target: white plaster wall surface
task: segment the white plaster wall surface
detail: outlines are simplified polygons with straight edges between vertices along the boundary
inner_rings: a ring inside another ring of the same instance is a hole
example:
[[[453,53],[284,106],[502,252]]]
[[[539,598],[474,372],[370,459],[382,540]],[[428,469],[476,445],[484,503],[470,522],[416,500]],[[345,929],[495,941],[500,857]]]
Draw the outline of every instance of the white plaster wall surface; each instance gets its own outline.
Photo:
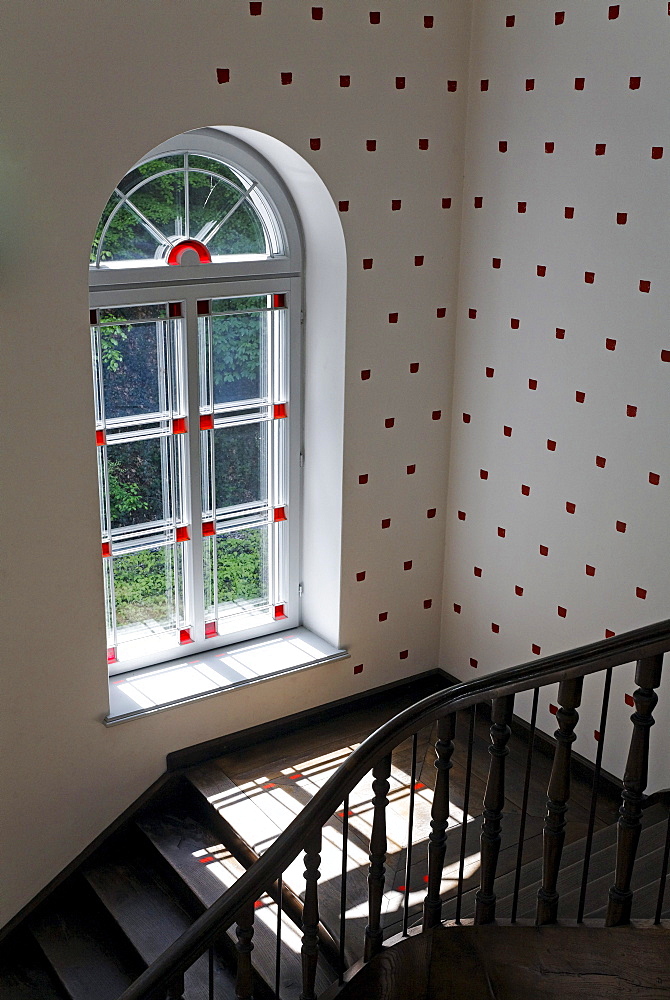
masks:
[[[668,617],[670,606],[670,198],[670,11],[665,0],[623,3],[527,0],[504,4],[482,0],[476,4],[470,66],[460,284],[441,654],[442,666],[463,680]],[[622,774],[631,712],[624,699],[635,689],[631,668],[619,668],[613,683],[613,724],[605,748],[604,767]],[[666,678],[651,742],[656,752],[648,788],[668,785],[670,679]],[[587,682],[577,750],[588,757],[595,754],[602,681]],[[540,726],[553,731],[554,690],[540,700]]]
[[[435,666],[438,645],[451,379],[449,367],[455,314],[469,1],[422,4],[325,2],[319,14],[301,0],[159,2],[155,0],[26,2],[4,10],[3,234],[5,243],[4,347],[5,409],[3,418],[5,634],[2,705],[3,923],[163,771],[166,752]],[[86,323],[88,250],[99,214],[114,184],[142,154],[170,136],[205,125],[234,125],[264,131],[292,147],[318,171],[341,210],[349,261],[341,623],[340,639],[351,647],[352,660],[255,686],[114,728],[102,727],[107,701],[89,348]],[[217,83],[217,69],[229,69],[228,82]]]

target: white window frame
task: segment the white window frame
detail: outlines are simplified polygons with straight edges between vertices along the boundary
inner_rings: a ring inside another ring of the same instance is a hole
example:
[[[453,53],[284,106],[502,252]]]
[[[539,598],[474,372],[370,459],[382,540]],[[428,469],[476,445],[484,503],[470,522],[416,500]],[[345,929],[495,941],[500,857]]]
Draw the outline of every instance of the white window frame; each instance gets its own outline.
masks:
[[[263,259],[236,257],[212,263],[161,265],[151,260],[147,267],[122,265],[91,267],[90,309],[179,301],[183,303],[183,322],[189,332],[186,356],[188,374],[189,480],[188,495],[193,498],[189,519],[191,527],[189,546],[193,565],[201,565],[202,553],[200,486],[200,456],[197,319],[197,300],[245,295],[278,294],[286,295],[287,313],[289,418],[286,457],[288,525],[288,540],[284,554],[285,617],[275,621],[269,613],[243,628],[205,639],[201,596],[194,591],[194,605],[200,612],[191,643],[110,663],[110,674],[125,672],[202,652],[297,626],[301,619],[300,554],[302,424],[302,238],[293,203],[275,169],[243,142],[216,129],[200,129],[177,137],[153,149],[132,168],[167,153],[186,152],[212,156],[238,168],[256,181],[263,198],[274,209],[282,231],[282,249]]]

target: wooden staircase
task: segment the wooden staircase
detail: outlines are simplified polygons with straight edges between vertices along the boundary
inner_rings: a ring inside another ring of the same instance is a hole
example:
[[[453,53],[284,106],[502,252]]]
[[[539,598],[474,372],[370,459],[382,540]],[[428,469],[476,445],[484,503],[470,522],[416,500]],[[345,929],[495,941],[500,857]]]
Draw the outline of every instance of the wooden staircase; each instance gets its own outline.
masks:
[[[350,998],[516,998],[513,967],[533,997],[562,997],[560,958],[575,948],[584,953],[564,969],[575,997],[620,995],[650,998],[670,996],[669,964],[670,928],[658,925],[632,962],[646,964],[631,970],[630,927],[603,927],[609,890],[621,880],[621,831],[615,823],[618,803],[596,772],[594,797],[559,740],[548,755],[532,731],[526,739],[510,731],[511,701],[507,695],[493,700],[492,717],[472,707],[432,721],[393,745],[393,754],[350,785],[342,807],[327,815],[316,862],[293,850],[237,913],[237,923],[225,922],[183,970],[140,995],[152,1000],[194,1000]],[[205,914],[211,914],[272,857],[293,831],[297,817],[308,813],[361,753],[360,740],[387,718],[401,735],[408,729],[397,712],[425,691],[398,692],[381,704],[180,771],[128,819],[14,929],[0,946],[0,1000],[114,1000],[136,989],[137,977],[199,930]],[[670,920],[670,891],[659,913],[659,871],[667,883],[669,804],[661,797],[643,803],[632,883],[632,920]],[[559,731],[565,737],[576,722],[574,683],[567,680],[559,693]],[[539,892],[550,904],[554,894],[560,901],[560,925],[534,926]],[[488,908],[490,834],[495,851],[493,921],[482,919],[482,897]],[[555,885],[545,846],[557,830],[562,839]],[[596,991],[609,951],[608,993]],[[579,897],[586,856],[589,864],[585,896]],[[556,795],[559,776],[568,794],[562,806]],[[425,700],[437,704],[446,696],[438,689]],[[550,813],[568,817],[559,830]],[[308,891],[318,885],[318,909]],[[651,686],[635,693],[640,704]],[[629,793],[637,779],[627,771]],[[590,945],[578,945],[588,928]],[[546,788],[553,789],[548,815]],[[641,660],[642,680],[651,675]]]

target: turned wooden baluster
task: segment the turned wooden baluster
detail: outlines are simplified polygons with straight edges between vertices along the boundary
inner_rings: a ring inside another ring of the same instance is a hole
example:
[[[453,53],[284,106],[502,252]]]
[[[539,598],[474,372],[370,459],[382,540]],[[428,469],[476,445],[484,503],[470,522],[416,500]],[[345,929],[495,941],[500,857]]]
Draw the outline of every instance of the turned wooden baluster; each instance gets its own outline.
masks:
[[[318,881],[320,874],[322,832],[320,828],[316,833],[310,835],[305,846],[305,868],[304,875],[306,884],[303,908],[303,919],[302,923],[303,933],[301,954],[302,958],[302,990],[299,1000],[315,1000],[315,984],[318,954],[318,933],[319,917],[318,894]]]
[[[437,770],[436,780],[431,811],[431,828],[428,841],[428,887],[423,909],[423,929],[426,930],[440,923],[442,903],[440,896],[441,883],[446,849],[449,812],[449,773],[452,766],[451,758],[454,751],[453,739],[455,734],[456,717],[453,713],[438,720],[437,739],[435,746],[436,757],[434,765]]]
[[[556,716],[559,728],[555,733],[556,743],[551,773],[547,793],[547,812],[544,823],[543,836],[543,880],[537,896],[536,924],[556,923],[559,895],[556,888],[565,836],[565,816],[570,793],[570,769],[572,744],[577,738],[574,732],[579,716],[576,710],[580,705],[583,685],[583,677],[559,683],[558,699],[559,707]]]
[[[484,799],[483,823],[480,838],[481,863],[480,872],[480,887],[476,893],[475,924],[484,924],[493,922],[495,918],[496,895],[494,891],[494,885],[501,839],[500,833],[505,797],[505,759],[509,751],[507,745],[511,732],[509,724],[513,714],[514,694],[492,700],[492,706],[490,734],[491,743],[488,749],[490,757],[488,778]]]
[[[179,973],[170,982],[167,987],[166,996],[166,1000],[184,1000],[184,973]]]
[[[254,934],[254,905],[253,900],[239,912],[236,927],[237,971],[235,989],[235,995],[238,1000],[252,1000],[253,980],[251,953],[254,947],[252,939]]]
[[[366,962],[382,949],[382,932],[380,920],[385,878],[385,865],[387,845],[386,828],[386,807],[388,803],[387,795],[390,787],[389,778],[391,771],[391,754],[380,760],[373,768],[373,820],[369,852],[368,893],[369,915],[365,933],[364,958]]]
[[[633,731],[623,781],[622,803],[617,828],[617,850],[614,885],[610,888],[606,922],[606,926],[616,926],[629,923],[633,896],[630,885],[641,829],[641,809],[647,782],[650,730],[655,721],[651,716],[659,698],[654,689],[660,686],[663,654],[640,659],[636,666],[635,681],[638,687],[634,694],[635,711],[632,715]]]

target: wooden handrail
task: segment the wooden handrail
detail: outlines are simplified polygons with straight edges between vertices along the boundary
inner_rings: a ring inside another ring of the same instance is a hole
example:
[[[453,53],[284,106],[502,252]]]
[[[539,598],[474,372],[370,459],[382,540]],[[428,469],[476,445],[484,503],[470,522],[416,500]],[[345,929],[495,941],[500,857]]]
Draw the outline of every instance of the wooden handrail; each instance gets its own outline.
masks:
[[[611,638],[532,661],[436,692],[400,713],[380,727],[359,746],[327,781],[289,826],[251,868],[195,921],[187,931],[176,941],[124,991],[118,1000],[141,1000],[196,961],[234,921],[242,908],[257,899],[281,874],[329,819],[349,793],[375,764],[406,738],[438,718],[469,707],[485,700],[507,696],[537,687],[578,678],[626,663],[670,651],[670,618]]]

